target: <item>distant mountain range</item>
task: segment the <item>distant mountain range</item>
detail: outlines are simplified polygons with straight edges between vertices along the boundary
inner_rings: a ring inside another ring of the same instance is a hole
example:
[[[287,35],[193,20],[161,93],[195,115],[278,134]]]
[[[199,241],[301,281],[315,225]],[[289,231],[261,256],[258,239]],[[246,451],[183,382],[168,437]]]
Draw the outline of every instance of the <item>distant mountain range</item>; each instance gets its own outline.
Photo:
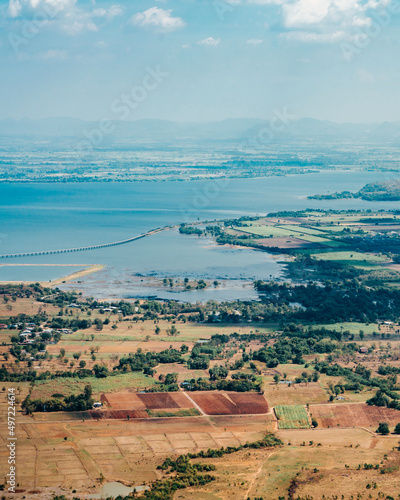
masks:
[[[289,140],[312,140],[321,139],[378,142],[392,142],[400,140],[400,122],[386,122],[379,124],[367,124],[337,123],[309,118],[303,118],[283,124],[276,121],[247,118],[239,118],[213,122],[184,123],[152,119],[145,119],[134,121],[113,121],[115,128],[114,132],[105,135],[113,140],[125,140],[152,142],[191,141],[230,141],[248,140],[265,137],[272,141]],[[99,122],[90,122],[72,118],[48,118],[39,120],[25,119],[16,120],[12,119],[0,120],[0,137],[39,138],[84,137],[92,131],[99,128]]]

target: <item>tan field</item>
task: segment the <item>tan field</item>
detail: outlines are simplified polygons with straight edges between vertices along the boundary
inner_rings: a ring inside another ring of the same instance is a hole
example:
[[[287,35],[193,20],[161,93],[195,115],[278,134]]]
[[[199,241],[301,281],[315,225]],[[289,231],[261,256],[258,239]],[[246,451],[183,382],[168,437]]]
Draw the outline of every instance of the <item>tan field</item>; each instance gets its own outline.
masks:
[[[289,387],[287,384],[264,384],[264,394],[269,403],[273,406],[282,405],[286,405],[321,403],[325,402],[329,399],[326,392],[318,382],[309,382],[311,383],[294,384]]]
[[[14,317],[20,314],[35,315],[41,310],[45,311],[49,315],[55,314],[58,312],[59,308],[49,304],[38,302],[35,300],[27,298],[22,298],[14,302],[10,300],[7,304],[2,301],[0,303],[0,317]],[[6,306],[11,306],[11,310],[9,307]]]
[[[73,488],[88,492],[94,487],[100,487],[100,477],[104,476],[104,481],[120,481],[126,484],[134,484],[139,485],[159,477],[156,467],[168,456],[227,446],[236,446],[262,438],[263,432],[274,429],[273,416],[251,417],[238,416],[232,417],[220,417],[162,418],[130,421],[125,420],[97,421],[67,420],[64,414],[47,414],[51,419],[40,421],[21,415],[17,427],[19,464],[24,464],[18,476],[19,486],[22,492],[12,498],[21,498],[30,491],[51,488],[71,493]],[[1,470],[6,470],[5,425],[1,424],[2,451],[0,457]],[[44,491],[38,498],[49,498],[49,491]],[[53,421],[54,416],[60,420]]]
[[[326,428],[335,427],[364,427],[376,429],[378,422],[387,422],[390,426],[394,426],[400,422],[400,412],[391,408],[371,406],[364,403],[353,403],[355,404],[323,405],[310,405],[310,412],[317,421],[319,426]]]

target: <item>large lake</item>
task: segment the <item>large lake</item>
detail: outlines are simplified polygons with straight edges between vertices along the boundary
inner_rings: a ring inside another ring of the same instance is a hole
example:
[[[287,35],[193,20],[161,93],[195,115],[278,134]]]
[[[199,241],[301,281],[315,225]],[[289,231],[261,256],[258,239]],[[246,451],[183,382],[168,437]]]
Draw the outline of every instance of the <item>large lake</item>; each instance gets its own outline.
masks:
[[[318,201],[305,199],[310,194],[348,190],[356,191],[368,182],[387,179],[389,175],[378,172],[345,172],[331,171],[323,173],[277,177],[212,181],[58,184],[0,184],[0,254],[78,247],[122,240],[157,227],[191,221],[233,218],[242,215],[255,215],[282,210],[297,210],[306,208],[359,209],[392,209],[400,207],[398,203],[355,200]],[[255,298],[254,290],[247,284],[253,280],[281,276],[283,267],[277,260],[264,252],[248,249],[237,249],[217,246],[210,240],[178,235],[177,231],[170,230],[125,245],[83,252],[0,260],[0,279],[38,281],[51,280],[74,271],[79,268],[45,267],[39,266],[5,267],[1,264],[105,264],[107,269],[82,279],[83,283],[73,286],[98,297],[132,297],[154,295],[159,297],[193,301],[211,299],[221,300],[238,298],[247,299]],[[223,283],[220,287],[178,294],[164,288],[148,287],[137,275],[159,277],[180,277],[218,279]]]

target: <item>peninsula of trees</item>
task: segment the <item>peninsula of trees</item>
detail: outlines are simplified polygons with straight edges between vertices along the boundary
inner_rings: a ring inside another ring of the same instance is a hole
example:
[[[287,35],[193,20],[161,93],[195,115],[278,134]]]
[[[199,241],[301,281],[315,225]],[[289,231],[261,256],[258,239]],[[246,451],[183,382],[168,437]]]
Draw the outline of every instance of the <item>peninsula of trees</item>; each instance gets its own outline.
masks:
[[[308,199],[327,200],[341,199],[358,198],[369,201],[400,201],[400,181],[392,180],[393,181],[369,183],[357,192],[353,193],[349,191],[344,191],[339,193],[325,194],[319,194],[308,196]]]

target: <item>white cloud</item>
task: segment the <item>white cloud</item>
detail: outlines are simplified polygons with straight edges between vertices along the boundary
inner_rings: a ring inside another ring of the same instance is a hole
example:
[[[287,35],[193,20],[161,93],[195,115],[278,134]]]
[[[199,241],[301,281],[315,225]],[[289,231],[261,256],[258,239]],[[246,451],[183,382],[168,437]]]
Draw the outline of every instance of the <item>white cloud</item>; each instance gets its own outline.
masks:
[[[157,29],[157,30],[166,32],[175,30],[184,27],[186,24],[181,18],[172,16],[172,9],[167,10],[160,8],[156,7],[152,7],[143,12],[138,13],[133,16],[130,20],[132,24],[139,26],[153,28]]]
[[[92,13],[93,17],[100,17],[107,18],[111,19],[122,14],[122,9],[120,5],[111,5],[108,9],[104,8],[100,8],[94,9]]]
[[[290,40],[320,43],[327,43],[345,38],[352,39],[366,28],[372,25],[374,21],[374,12],[381,13],[396,0],[246,0],[247,5],[251,3],[262,5],[272,4],[281,5],[281,11],[283,18],[283,26],[287,31],[282,36]]]
[[[263,40],[261,39],[250,39],[246,41],[247,44],[255,46],[259,45],[263,43]]]
[[[337,31],[330,33],[320,33],[301,31],[291,31],[281,35],[288,40],[294,41],[298,41],[312,43],[334,43],[340,41],[346,40],[350,37],[343,31]]]
[[[268,5],[273,4],[280,5],[284,4],[287,0],[247,0],[247,3],[251,4],[264,5]]]
[[[37,55],[37,59],[46,61],[51,60],[63,60],[67,59],[68,55],[67,51],[57,50],[48,50],[47,52],[41,53]]]
[[[11,17],[17,17],[42,10],[44,14],[50,15],[54,16],[63,11],[71,8],[76,5],[77,0],[9,0],[8,10]]]
[[[64,32],[70,35],[76,35],[84,31],[88,31],[97,32],[99,27],[90,19],[85,17],[86,16],[81,16],[80,18],[67,20],[62,26]]]
[[[122,14],[122,9],[120,5],[114,4],[107,8],[82,8],[77,6],[77,0],[9,0],[8,5],[8,15],[13,19],[19,19],[23,17],[27,19],[34,19],[37,15],[39,20],[43,20],[43,25],[58,23],[62,30],[69,34],[74,35],[85,30],[92,31],[97,31],[101,25],[117,16]]]
[[[294,3],[284,5],[283,9],[285,21],[285,25],[288,27],[293,27],[311,24],[321,23],[327,16],[331,2],[330,0],[299,0]]]
[[[214,47],[218,46],[221,42],[221,39],[219,38],[216,39],[212,37],[207,37],[209,38],[206,38],[197,42],[198,45],[213,47]]]
[[[282,9],[283,13],[285,26],[291,28],[310,26],[314,25],[324,27],[358,27],[369,26],[371,22],[370,12],[374,10],[381,10],[390,4],[391,0],[290,0],[284,0],[284,4]]]
[[[22,7],[19,1],[20,0],[10,0],[8,8],[9,15],[14,18],[19,16],[20,13],[22,9]]]

